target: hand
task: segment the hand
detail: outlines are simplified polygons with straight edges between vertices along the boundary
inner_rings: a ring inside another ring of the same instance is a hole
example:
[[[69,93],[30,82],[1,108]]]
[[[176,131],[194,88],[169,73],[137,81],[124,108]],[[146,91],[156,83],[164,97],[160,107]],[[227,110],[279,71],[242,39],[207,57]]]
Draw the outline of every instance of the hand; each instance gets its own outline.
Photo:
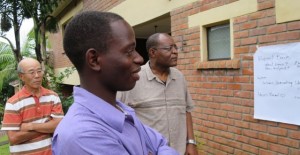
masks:
[[[22,123],[21,125],[21,129],[19,130],[24,131],[32,131],[33,129],[33,124],[31,123]]]
[[[186,146],[186,150],[185,155],[198,155],[197,146],[193,144],[187,144]]]

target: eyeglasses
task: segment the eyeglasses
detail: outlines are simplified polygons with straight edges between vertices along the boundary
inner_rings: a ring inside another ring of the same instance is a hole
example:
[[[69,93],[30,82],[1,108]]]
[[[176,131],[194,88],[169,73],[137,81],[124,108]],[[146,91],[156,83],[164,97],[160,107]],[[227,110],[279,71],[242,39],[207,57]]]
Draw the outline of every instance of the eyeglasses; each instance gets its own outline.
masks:
[[[37,73],[39,76],[44,74],[44,70],[41,69],[39,70],[34,71],[34,70],[27,72],[21,72],[19,73],[25,74],[29,74],[31,76],[35,76]]]
[[[153,48],[157,50],[158,49],[164,50],[170,52],[173,50],[173,46],[176,51],[180,48],[177,47],[177,45],[169,45],[171,46],[159,47],[157,47]]]

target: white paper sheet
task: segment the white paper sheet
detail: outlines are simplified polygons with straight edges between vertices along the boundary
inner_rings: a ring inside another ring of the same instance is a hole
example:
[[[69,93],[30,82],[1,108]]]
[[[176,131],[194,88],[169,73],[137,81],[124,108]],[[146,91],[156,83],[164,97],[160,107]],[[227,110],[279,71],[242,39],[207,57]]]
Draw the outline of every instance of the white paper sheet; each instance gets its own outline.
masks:
[[[254,56],[254,118],[273,121],[286,123],[291,124],[300,125],[300,42],[296,43],[289,43],[287,44],[259,47]]]

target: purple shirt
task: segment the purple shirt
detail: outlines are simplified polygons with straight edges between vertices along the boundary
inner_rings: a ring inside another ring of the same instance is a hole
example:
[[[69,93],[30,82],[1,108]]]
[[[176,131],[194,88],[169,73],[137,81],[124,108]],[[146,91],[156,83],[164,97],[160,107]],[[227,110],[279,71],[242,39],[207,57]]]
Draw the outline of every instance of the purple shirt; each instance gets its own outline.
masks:
[[[87,154],[108,155],[147,155],[150,153],[153,155],[179,155],[176,151],[168,146],[165,138],[156,131],[141,123],[139,119],[137,118],[133,109],[119,102],[117,103],[124,111],[124,113],[118,110],[100,98],[79,87],[74,87],[74,102],[65,116],[56,129],[53,138],[52,150],[54,155],[67,155],[74,154],[83,155]]]

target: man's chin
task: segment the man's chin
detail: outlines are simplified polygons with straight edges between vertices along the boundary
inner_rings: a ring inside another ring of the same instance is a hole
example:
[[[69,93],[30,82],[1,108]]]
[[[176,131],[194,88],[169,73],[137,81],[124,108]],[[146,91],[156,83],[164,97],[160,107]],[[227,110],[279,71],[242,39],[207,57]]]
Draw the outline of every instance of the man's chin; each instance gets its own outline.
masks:
[[[135,82],[131,84],[126,86],[127,87],[119,88],[121,89],[117,91],[128,91],[134,88],[134,87],[136,83],[137,82]]]
[[[36,84],[29,86],[33,89],[39,89],[41,85],[39,84]]]

